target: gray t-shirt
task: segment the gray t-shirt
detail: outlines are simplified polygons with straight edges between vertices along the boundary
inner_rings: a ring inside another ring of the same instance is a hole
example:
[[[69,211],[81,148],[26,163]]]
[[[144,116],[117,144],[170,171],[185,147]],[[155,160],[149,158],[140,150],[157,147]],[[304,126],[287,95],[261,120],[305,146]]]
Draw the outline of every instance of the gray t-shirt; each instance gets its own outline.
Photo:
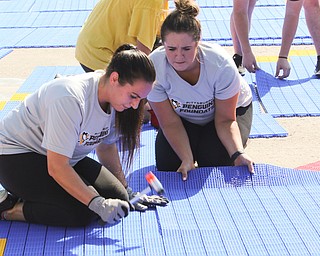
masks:
[[[115,129],[115,111],[112,107],[110,114],[105,113],[100,106],[98,100],[98,87],[99,79],[103,74],[102,70],[97,72],[84,74],[56,79],[45,84],[37,91],[28,97],[15,109],[9,113],[5,118],[0,121],[0,154],[13,154],[29,152],[34,152],[45,155],[48,150],[55,152],[70,158],[70,164],[75,165],[78,161],[82,159],[102,142],[110,144],[115,142],[118,138]]]
[[[232,97],[240,91],[237,107],[244,106],[248,106],[252,100],[252,94],[249,86],[244,79],[240,76],[236,67],[230,55],[219,45],[205,42],[201,42],[199,46],[200,70],[200,76],[198,81],[195,85],[191,85],[180,77],[168,62],[165,53],[164,47],[157,48],[150,56],[155,66],[156,72],[156,81],[154,86],[147,99],[152,102],[160,102],[169,99],[173,108],[178,115],[190,122],[201,125],[204,125],[213,120],[214,116],[214,98],[224,100]]]

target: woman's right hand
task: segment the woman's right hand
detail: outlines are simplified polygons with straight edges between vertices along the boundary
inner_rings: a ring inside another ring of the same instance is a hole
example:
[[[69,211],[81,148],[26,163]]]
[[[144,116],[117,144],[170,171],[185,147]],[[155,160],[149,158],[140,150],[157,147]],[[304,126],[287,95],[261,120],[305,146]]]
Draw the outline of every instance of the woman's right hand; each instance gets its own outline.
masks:
[[[189,171],[196,168],[194,162],[186,161],[182,161],[181,165],[180,166],[177,171],[178,172],[182,174],[182,180],[185,181],[187,180],[188,174]]]
[[[275,77],[282,79],[287,78],[290,74],[291,68],[289,63],[287,59],[283,58],[279,58],[276,65],[276,72]],[[283,72],[282,73],[282,74],[279,73]]]
[[[127,216],[129,212],[129,203],[125,201],[118,199],[106,199],[100,196],[95,196],[91,201],[88,206],[89,209],[96,213],[101,217],[102,221],[111,224],[113,224],[118,221],[122,218]]]

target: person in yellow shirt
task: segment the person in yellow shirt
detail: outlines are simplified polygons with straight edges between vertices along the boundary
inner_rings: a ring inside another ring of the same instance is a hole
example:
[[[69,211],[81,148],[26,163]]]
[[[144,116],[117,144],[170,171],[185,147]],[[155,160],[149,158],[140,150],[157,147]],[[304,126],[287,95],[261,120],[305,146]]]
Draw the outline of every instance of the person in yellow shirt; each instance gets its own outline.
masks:
[[[83,25],[78,38],[75,51],[75,57],[80,63],[83,69],[87,72],[93,71],[99,69],[105,69],[110,61],[113,54],[118,47],[124,43],[129,43],[135,45],[140,50],[147,54],[151,52],[153,48],[161,25],[161,21],[164,16],[165,10],[168,10],[168,0],[100,0],[94,8]]]

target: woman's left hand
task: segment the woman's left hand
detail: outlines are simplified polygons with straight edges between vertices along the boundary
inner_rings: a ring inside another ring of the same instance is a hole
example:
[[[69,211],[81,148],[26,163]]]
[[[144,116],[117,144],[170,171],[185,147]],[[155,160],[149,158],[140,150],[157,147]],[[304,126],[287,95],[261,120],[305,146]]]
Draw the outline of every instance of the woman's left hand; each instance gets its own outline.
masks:
[[[188,172],[191,170],[196,168],[194,162],[191,161],[187,162],[182,161],[181,165],[180,166],[177,171],[178,172],[182,174],[182,180],[185,181],[187,180],[188,176]]]
[[[252,159],[251,160],[250,156],[245,153],[241,154],[235,159],[234,164],[236,166],[240,166],[244,165],[248,166],[249,172],[253,174],[254,174],[254,163]]]

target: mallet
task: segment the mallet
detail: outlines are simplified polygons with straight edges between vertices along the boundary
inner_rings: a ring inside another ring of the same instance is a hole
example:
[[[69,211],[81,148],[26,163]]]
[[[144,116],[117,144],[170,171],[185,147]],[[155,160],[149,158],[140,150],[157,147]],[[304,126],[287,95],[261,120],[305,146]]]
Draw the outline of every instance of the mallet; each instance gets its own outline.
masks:
[[[145,177],[149,185],[148,187],[147,187],[139,193],[135,197],[130,200],[130,203],[133,204],[137,202],[141,197],[147,194],[151,191],[151,187],[158,195],[162,195],[165,193],[164,189],[162,185],[155,175],[150,171],[145,175]]]

